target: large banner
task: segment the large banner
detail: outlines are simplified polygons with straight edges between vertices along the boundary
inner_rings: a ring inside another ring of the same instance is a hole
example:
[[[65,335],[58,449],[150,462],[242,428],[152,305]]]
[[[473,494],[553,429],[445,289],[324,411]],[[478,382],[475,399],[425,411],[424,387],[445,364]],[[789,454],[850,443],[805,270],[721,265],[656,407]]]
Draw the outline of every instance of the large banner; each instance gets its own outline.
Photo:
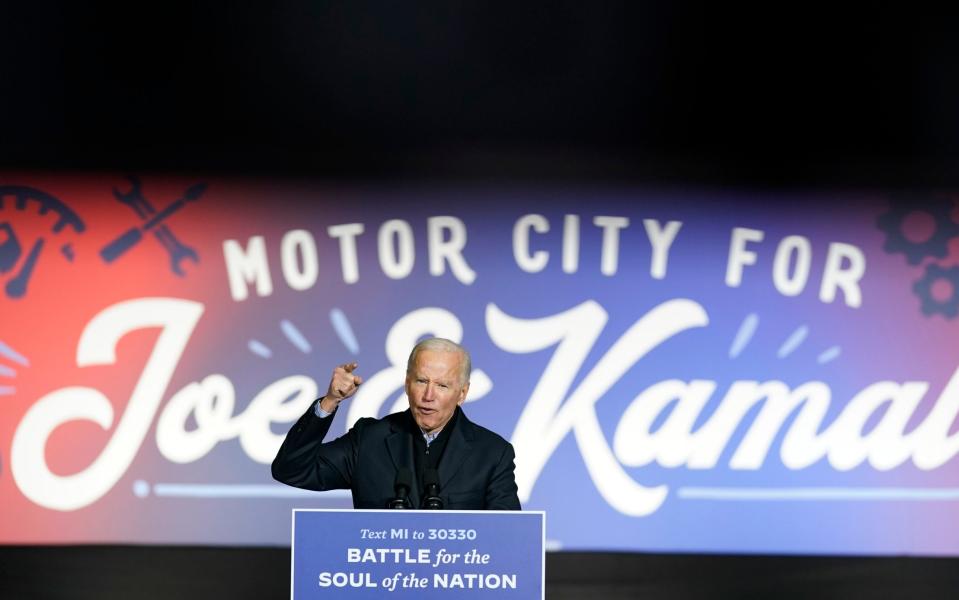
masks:
[[[74,176],[28,173],[0,176],[0,541],[7,543],[155,543],[287,545],[290,509],[350,507],[348,492],[307,493],[272,482],[268,467],[289,425],[323,392],[335,365],[355,360],[366,383],[339,413],[332,432],[341,435],[356,419],[403,409],[405,357],[417,339],[432,334],[460,341],[472,351],[474,369],[466,414],[512,441],[518,454],[516,476],[524,509],[547,511],[549,549],[722,552],[959,555],[959,376],[959,227],[953,195],[755,192],[707,189],[324,185],[310,182],[111,175]]]

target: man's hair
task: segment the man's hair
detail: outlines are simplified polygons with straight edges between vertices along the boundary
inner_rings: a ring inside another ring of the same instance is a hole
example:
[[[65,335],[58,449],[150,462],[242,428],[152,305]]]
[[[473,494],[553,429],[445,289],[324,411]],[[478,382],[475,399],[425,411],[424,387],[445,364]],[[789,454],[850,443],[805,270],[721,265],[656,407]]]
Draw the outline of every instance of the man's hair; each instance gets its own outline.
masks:
[[[471,358],[469,353],[463,346],[444,338],[434,338],[436,337],[423,340],[416,344],[409,355],[407,367],[407,375],[412,375],[413,370],[417,356],[420,351],[425,350],[440,352],[453,352],[460,353],[462,360],[460,379],[460,384],[464,385],[469,382],[471,371]]]

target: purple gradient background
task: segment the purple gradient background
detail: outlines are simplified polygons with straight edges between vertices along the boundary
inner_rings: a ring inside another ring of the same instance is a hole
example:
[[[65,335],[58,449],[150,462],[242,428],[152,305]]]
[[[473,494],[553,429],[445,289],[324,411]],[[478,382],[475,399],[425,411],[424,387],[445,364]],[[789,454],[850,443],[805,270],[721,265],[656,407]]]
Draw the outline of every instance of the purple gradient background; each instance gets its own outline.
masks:
[[[483,323],[486,306],[492,302],[509,315],[530,318],[552,315],[591,299],[603,305],[610,318],[571,389],[634,321],[662,302],[685,297],[700,303],[710,316],[709,326],[681,333],[641,359],[595,406],[609,445],[623,411],[640,391],[665,379],[714,379],[718,386],[704,413],[711,413],[734,380],[780,380],[793,387],[810,380],[826,381],[834,394],[827,424],[859,390],[880,380],[930,382],[914,424],[930,409],[959,362],[959,321],[924,316],[911,287],[924,270],[882,250],[884,237],[875,220],[888,206],[882,194],[753,192],[706,189],[578,189],[417,187],[404,189],[311,187],[307,184],[229,181],[212,186],[203,214],[179,224],[190,240],[206,249],[203,262],[184,282],[148,289],[95,289],[101,310],[121,298],[165,294],[202,301],[207,307],[164,397],[214,372],[226,375],[236,387],[238,414],[262,388],[289,374],[309,375],[323,392],[332,366],[355,358],[367,378],[387,366],[384,338],[395,321],[413,309],[432,305],[452,311],[461,320],[473,360],[495,383],[490,395],[465,407],[471,419],[509,437],[553,350],[514,356],[494,346]],[[641,484],[669,484],[670,495],[659,511],[642,518],[626,517],[607,505],[591,482],[574,437],[568,434],[543,469],[525,508],[548,511],[547,537],[563,549],[767,553],[959,555],[959,502],[874,501],[724,502],[678,498],[683,487],[959,487],[956,459],[926,473],[908,463],[884,473],[865,465],[837,473],[823,460],[804,470],[790,471],[779,462],[780,431],[760,471],[736,471],[727,464],[755,411],[750,412],[714,469],[664,468],[654,465],[627,470]],[[90,506],[67,514],[39,508],[16,491],[5,464],[0,476],[3,504],[24,518],[0,522],[0,541],[7,543],[102,542],[287,545],[290,508],[344,508],[350,500],[319,495],[305,499],[196,499],[133,495],[134,483],[270,484],[269,468],[247,458],[236,439],[223,441],[198,461],[180,466],[163,458],[155,445],[156,420],[133,463],[111,492]],[[225,239],[245,240],[254,234],[265,236],[275,291],[268,297],[231,300],[221,248]],[[451,214],[464,221],[469,236],[464,255],[478,277],[471,286],[427,273],[426,219]],[[862,308],[817,300],[828,242],[853,243],[866,253]],[[814,247],[808,287],[797,297],[785,297],[774,289],[770,270],[777,242],[787,235],[805,235]],[[313,289],[294,292],[284,283],[278,255],[283,233],[302,228],[314,234],[321,276]],[[416,261],[412,276],[394,282],[378,266],[375,243],[378,226],[392,218],[404,218],[414,228]],[[548,234],[534,235],[530,250],[550,250],[549,266],[538,274],[522,273],[513,260],[511,233],[516,218],[528,213],[543,213],[553,226]],[[749,246],[760,255],[757,264],[746,268],[741,287],[729,288],[724,282],[730,231],[736,226],[764,230],[765,241]],[[649,275],[650,248],[641,220],[646,218],[684,222],[671,250],[666,278],[657,281]],[[325,233],[329,225],[364,222],[358,245],[360,278],[354,285],[342,282],[337,242]],[[601,230],[591,224],[595,215],[627,216],[632,223],[620,235],[619,270],[613,278],[600,274]],[[581,216],[579,272],[567,275],[560,270],[561,223],[566,212]],[[361,348],[354,358],[336,336],[327,315],[334,306],[346,312]],[[50,377],[47,391],[73,384],[73,374],[35,354],[29,377]],[[760,317],[756,334],[738,357],[729,359],[729,349],[744,318],[752,312]],[[282,318],[291,320],[314,346],[310,355],[296,350],[279,331]],[[810,327],[807,339],[785,359],[775,355],[781,344],[801,324]],[[246,348],[253,337],[273,349],[272,359],[258,358]],[[815,359],[831,346],[841,346],[839,358],[820,366]],[[106,440],[102,435],[76,439],[96,454]],[[27,331],[7,328],[0,338],[16,346]],[[37,397],[17,398],[15,422]],[[0,440],[4,459],[9,456],[10,438]],[[110,398],[125,398],[129,392],[113,388]],[[333,427],[338,435],[345,426],[342,414]],[[26,299],[39,311],[45,298]],[[79,331],[92,314],[70,326]],[[75,349],[75,338],[57,342]]]

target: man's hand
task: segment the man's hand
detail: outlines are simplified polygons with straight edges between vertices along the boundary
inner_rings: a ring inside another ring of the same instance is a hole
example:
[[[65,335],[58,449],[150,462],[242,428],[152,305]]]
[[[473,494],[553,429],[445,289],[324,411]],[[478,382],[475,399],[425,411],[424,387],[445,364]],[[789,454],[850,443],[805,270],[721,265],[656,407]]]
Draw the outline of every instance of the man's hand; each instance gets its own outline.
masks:
[[[321,401],[320,405],[323,410],[327,412],[333,412],[341,401],[353,395],[362,381],[361,377],[352,373],[359,365],[355,362],[339,365],[334,371],[331,380],[327,393]]]

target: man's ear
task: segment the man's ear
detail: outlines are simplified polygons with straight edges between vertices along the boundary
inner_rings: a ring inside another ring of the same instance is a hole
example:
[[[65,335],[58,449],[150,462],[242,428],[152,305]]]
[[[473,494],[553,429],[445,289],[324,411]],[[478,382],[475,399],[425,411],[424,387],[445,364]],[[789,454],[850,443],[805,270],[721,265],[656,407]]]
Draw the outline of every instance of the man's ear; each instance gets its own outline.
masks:
[[[457,401],[457,405],[461,405],[464,403],[467,396],[470,384],[471,383],[467,382],[461,391],[460,399]]]

